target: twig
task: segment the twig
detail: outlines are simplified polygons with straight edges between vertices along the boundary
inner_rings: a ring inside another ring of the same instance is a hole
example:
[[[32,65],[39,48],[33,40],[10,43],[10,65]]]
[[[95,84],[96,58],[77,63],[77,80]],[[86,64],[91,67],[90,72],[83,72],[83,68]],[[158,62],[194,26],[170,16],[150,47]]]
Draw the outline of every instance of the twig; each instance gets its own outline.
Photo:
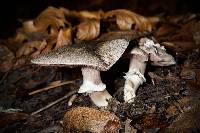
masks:
[[[50,89],[58,87],[64,85],[69,84],[73,83],[71,84],[75,83],[74,79],[73,81],[65,81],[61,83],[55,85],[51,85],[37,90],[30,92],[29,95],[31,95],[45,91],[46,91]]]
[[[76,91],[78,90],[76,90],[69,92],[69,93],[62,97],[53,102],[42,108],[36,111],[31,113],[31,115],[35,115],[47,109],[60,102],[65,99],[66,99],[72,95],[78,92]]]

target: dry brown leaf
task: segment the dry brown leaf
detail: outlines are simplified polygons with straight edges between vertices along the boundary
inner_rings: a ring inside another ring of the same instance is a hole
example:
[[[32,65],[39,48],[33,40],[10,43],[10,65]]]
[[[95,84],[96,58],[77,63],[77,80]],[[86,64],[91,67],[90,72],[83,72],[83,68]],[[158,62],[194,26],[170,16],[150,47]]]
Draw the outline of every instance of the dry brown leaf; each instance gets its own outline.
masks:
[[[71,28],[66,28],[68,29],[61,29],[58,34],[57,41],[55,48],[56,49],[61,47],[65,45],[71,45],[72,43],[72,39]]]
[[[23,57],[22,58],[18,58],[14,64],[13,66],[13,70],[14,69],[22,68],[20,67],[27,63],[27,58]]]
[[[90,19],[99,19],[97,20],[101,19],[104,13],[102,10],[98,10],[100,11],[81,11],[79,12],[80,16],[80,17]]]
[[[12,50],[16,51],[18,49],[26,42],[36,41],[40,41],[45,39],[49,36],[39,32],[28,32],[28,30],[25,31],[23,28],[19,28],[18,30],[17,28],[17,31],[14,37],[8,39],[8,41],[9,45],[13,45],[9,48],[12,48]],[[13,47],[14,47],[16,48],[13,49]]]
[[[92,19],[98,19],[98,20],[102,18],[104,14],[105,13],[101,10],[95,11],[87,11],[85,10],[77,12],[79,11],[72,11],[66,10],[68,11],[63,11],[66,16],[74,18],[81,20]],[[60,10],[63,10],[61,7]]]
[[[4,45],[0,45],[0,63],[1,61],[0,66],[0,72],[5,72],[9,71],[12,67],[13,65],[13,61],[15,57],[14,56],[13,52],[12,52]]]
[[[52,50],[53,50],[57,40],[57,36],[50,36],[47,40],[47,45],[42,51],[42,53],[46,53]]]
[[[37,30],[37,29],[34,24],[34,21],[32,20],[28,20],[30,21],[26,21],[22,23],[23,27],[23,31],[26,32],[36,32]]]
[[[91,40],[99,36],[100,32],[100,21],[98,20],[90,19],[88,20],[87,20],[81,23],[77,26],[77,31],[76,35],[77,39],[82,40]]]
[[[14,123],[27,119],[29,115],[24,113],[18,112],[14,113],[0,113],[0,118],[1,116],[0,123],[0,128],[2,128]]]
[[[52,7],[48,7],[48,8],[44,10],[44,11],[40,13],[38,17],[35,19],[34,20],[34,26],[36,27],[37,31],[43,32],[46,31],[46,30],[50,25],[52,29],[53,28],[59,29],[60,27],[64,27],[66,22],[64,12],[63,10]]]
[[[40,52],[40,51],[44,49],[47,44],[46,40],[42,40],[44,41],[34,41],[25,43],[21,48],[19,48],[16,54],[16,57],[20,58],[19,57],[28,55],[33,54],[35,56],[37,55],[35,54],[33,53],[36,52],[38,53],[37,56]]]
[[[105,12],[104,19],[107,19],[111,17],[116,17],[116,22],[120,30],[128,30],[132,29],[133,25],[134,27],[134,29],[144,31],[144,30],[146,31],[150,31],[151,33],[153,26],[153,25],[149,19],[148,21],[148,18],[135,13],[128,10],[122,9],[118,9],[116,10],[112,10],[106,13]]]
[[[23,41],[27,39],[26,35],[22,32],[22,28],[21,28],[17,30],[15,36],[13,38],[9,38],[8,41],[9,43],[13,44],[17,42],[18,43],[23,43]]]

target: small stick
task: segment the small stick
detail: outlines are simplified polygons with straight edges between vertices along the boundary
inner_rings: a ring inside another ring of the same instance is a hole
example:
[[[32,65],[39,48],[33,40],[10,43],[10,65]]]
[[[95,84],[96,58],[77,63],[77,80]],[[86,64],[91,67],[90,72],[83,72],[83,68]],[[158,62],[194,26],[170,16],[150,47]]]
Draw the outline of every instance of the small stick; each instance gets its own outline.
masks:
[[[69,92],[69,93],[62,97],[53,102],[42,108],[36,111],[31,113],[31,115],[35,115],[47,109],[60,102],[65,99],[66,99],[72,95],[76,93],[77,93],[78,90],[76,90]]]
[[[76,82],[73,80],[69,81],[65,81],[61,83],[59,83],[54,85],[54,84],[40,89],[30,92],[29,95],[33,95],[37,93],[38,93],[49,90],[50,89],[58,87],[64,85],[69,84],[73,83],[72,84]]]

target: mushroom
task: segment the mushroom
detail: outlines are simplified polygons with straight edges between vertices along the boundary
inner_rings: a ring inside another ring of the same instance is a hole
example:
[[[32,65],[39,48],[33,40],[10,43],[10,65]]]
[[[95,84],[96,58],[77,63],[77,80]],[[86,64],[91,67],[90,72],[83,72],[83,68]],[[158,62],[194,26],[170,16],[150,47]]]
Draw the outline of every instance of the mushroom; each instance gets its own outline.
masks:
[[[78,66],[82,67],[83,83],[80,87],[78,93],[88,93],[90,97],[94,104],[98,106],[107,106],[108,102],[107,100],[113,97],[108,93],[106,89],[106,84],[102,83],[100,75],[100,71],[105,71],[109,70],[112,66],[122,55],[126,49],[129,44],[129,40],[136,39],[146,35],[148,33],[137,32],[130,30],[128,31],[120,31],[110,32],[101,36],[100,38],[95,41],[91,41],[86,43],[76,45],[76,43],[70,47],[65,46],[56,50],[54,50],[49,53],[43,54],[36,58],[31,60],[32,63],[42,65],[71,66],[71,67]]]
[[[124,77],[126,79],[124,87],[124,98],[125,102],[129,102],[127,103],[133,102],[136,95],[137,88],[146,81],[144,75],[146,67],[147,61],[152,61],[150,62],[154,65],[161,66],[166,66],[173,65],[176,63],[174,59],[171,55],[167,53],[163,45],[161,48],[160,44],[156,43],[156,45],[153,41],[153,40],[146,38],[141,38],[139,42],[139,47],[133,48],[131,52],[132,56],[130,60],[129,70]]]

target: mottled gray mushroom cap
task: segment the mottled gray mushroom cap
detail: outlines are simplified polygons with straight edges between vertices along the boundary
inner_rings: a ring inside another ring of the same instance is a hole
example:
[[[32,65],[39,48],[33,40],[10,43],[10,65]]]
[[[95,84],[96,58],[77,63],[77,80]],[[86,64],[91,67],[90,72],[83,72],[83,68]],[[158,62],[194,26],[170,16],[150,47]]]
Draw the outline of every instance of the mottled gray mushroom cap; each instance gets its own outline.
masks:
[[[110,41],[100,42],[96,44],[92,44],[88,45],[89,44],[83,44],[73,45],[69,47],[66,46],[50,52],[45,54],[41,54],[40,56],[36,58],[31,60],[32,63],[37,64],[44,65],[73,66],[85,66],[94,68],[101,71],[107,71],[122,55],[126,49],[129,44],[129,41],[125,39],[114,39]],[[90,46],[93,45],[93,47]]]
[[[132,30],[128,30],[126,31],[113,31],[102,35],[101,37],[94,41],[90,41],[90,42],[79,44],[75,44],[71,46],[66,46],[50,52],[46,54],[42,54],[38,57],[30,61],[32,62],[32,63],[41,65],[45,65],[68,66],[85,66],[94,68],[101,71],[107,71],[123,54],[129,44],[129,40],[133,40],[150,34],[147,32],[140,32]]]

